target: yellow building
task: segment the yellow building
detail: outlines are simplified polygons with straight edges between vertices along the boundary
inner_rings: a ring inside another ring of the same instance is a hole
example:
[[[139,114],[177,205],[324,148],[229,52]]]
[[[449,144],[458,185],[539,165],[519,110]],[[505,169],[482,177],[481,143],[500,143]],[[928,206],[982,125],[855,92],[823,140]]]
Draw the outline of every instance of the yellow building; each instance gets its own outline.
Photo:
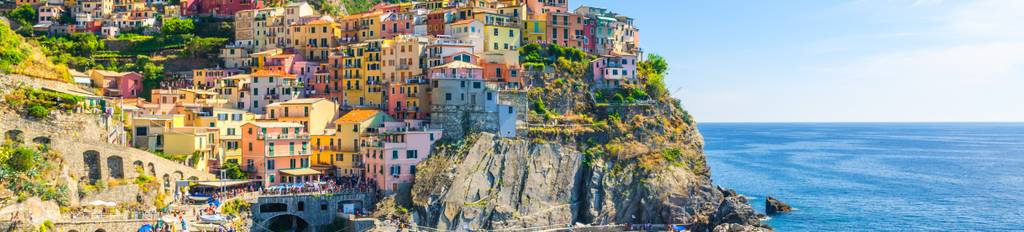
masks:
[[[219,150],[219,134],[216,128],[200,127],[183,127],[181,128],[173,128],[164,133],[164,143],[168,146],[164,146],[164,153],[171,155],[187,155],[186,164],[200,170],[208,171],[211,158],[215,158],[216,151]]]
[[[359,156],[360,147],[359,140],[362,135],[373,125],[378,125],[391,117],[379,110],[357,109],[349,112],[344,115],[335,122],[336,130],[336,139],[338,146],[338,151],[334,161],[334,166],[337,167],[339,175],[346,176],[361,173],[362,160]]]
[[[372,40],[365,43],[360,43],[351,45],[343,49],[342,55],[344,64],[341,68],[341,72],[335,75],[341,75],[343,80],[344,100],[342,104],[344,108],[382,108],[384,103],[383,94],[384,86],[382,83],[382,77],[381,47],[385,40]]]
[[[311,159],[313,168],[324,173],[329,173],[337,170],[329,170],[334,164],[335,157],[338,153],[337,138],[333,124],[332,123],[332,128],[326,129],[324,134],[311,135],[310,140],[313,146]]]
[[[241,140],[241,126],[246,123],[254,121],[256,117],[254,114],[243,110],[228,108],[212,108],[210,116],[216,120],[211,126],[216,128],[219,132],[220,146],[220,151],[216,152],[215,160],[220,160],[226,162],[234,162],[238,163],[241,159],[241,152],[240,148]]]
[[[521,41],[520,29],[522,26],[517,18],[506,15],[499,14],[495,12],[483,12],[475,14],[475,19],[483,22],[484,26],[483,35],[484,33],[484,51],[493,51],[516,50],[520,47]]]
[[[368,40],[381,39],[381,18],[382,12],[378,11],[371,11],[347,16],[342,19],[344,25],[345,31],[356,32],[351,35],[351,42],[363,42]]]
[[[317,61],[324,61],[328,59],[329,52],[332,48],[337,47],[337,43],[342,35],[340,26],[329,16],[324,16],[312,19],[306,22],[300,22],[293,24],[289,27],[290,37],[290,47],[294,48],[307,59]]]
[[[292,122],[302,124],[305,130],[312,135],[323,134],[328,125],[335,119],[338,111],[338,107],[334,102],[321,98],[302,98],[269,104],[263,118],[267,120],[273,120],[281,122]]]
[[[529,43],[542,44],[546,41],[547,35],[546,23],[545,19],[538,19],[534,20],[525,20],[523,25],[522,34],[522,44],[531,44]]]
[[[223,106],[242,109],[244,105],[238,105],[243,101],[242,97],[243,87],[251,81],[251,76],[247,74],[240,74],[217,80],[217,83],[214,88],[213,91],[217,93],[218,98],[222,100],[224,104]]]
[[[426,37],[419,37],[408,35],[400,35],[390,40],[384,40],[381,47],[382,60],[381,61],[381,75],[386,82],[395,83],[403,82],[409,78],[422,74],[421,62],[420,58],[428,41]]]

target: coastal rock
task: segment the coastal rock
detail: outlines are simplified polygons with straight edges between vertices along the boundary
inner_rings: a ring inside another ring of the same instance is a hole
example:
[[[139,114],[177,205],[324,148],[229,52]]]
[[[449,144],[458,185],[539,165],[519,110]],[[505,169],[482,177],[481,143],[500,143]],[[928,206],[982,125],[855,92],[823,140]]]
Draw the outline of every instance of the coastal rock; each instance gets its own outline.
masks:
[[[633,163],[610,164],[600,160],[590,160],[589,166],[584,163],[584,156],[575,146],[550,143],[536,143],[520,139],[495,138],[492,134],[483,134],[467,141],[463,148],[442,148],[437,156],[421,164],[422,168],[417,175],[417,182],[413,189],[413,199],[417,225],[448,230],[488,229],[562,228],[575,223],[594,225],[621,224],[687,224],[696,231],[709,231],[721,224],[760,225],[757,214],[742,195],[713,185],[708,177],[694,174],[683,167],[666,167],[654,172],[644,171]]]
[[[715,227],[712,231],[715,232],[752,232],[773,231],[769,228],[761,226],[749,225],[745,225],[729,223],[730,224],[722,224]]]
[[[765,210],[767,214],[775,214],[788,212],[792,211],[792,209],[789,205],[774,198],[770,196],[766,198],[766,210]]]

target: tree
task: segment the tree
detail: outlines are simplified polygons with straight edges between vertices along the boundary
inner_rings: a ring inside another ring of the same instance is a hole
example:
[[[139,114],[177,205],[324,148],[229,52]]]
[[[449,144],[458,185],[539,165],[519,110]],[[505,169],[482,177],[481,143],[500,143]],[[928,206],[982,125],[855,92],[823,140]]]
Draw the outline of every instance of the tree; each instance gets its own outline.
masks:
[[[226,162],[223,168],[225,170],[225,174],[227,179],[246,179],[247,177],[245,173],[243,172],[238,164],[233,162]]]
[[[7,18],[15,22],[22,27],[31,27],[34,22],[38,19],[38,15],[36,10],[32,6],[28,4],[23,4],[14,9],[7,14]]]
[[[173,35],[190,34],[194,33],[195,27],[194,22],[190,19],[179,19],[171,17],[167,18],[164,18],[161,28],[161,32],[166,35]]]
[[[77,24],[77,20],[74,14],[70,10],[66,10],[61,13],[59,20],[58,21],[58,22],[64,25],[73,25]]]
[[[640,75],[647,78],[647,91],[652,98],[657,98],[667,93],[664,79],[669,68],[666,60],[662,56],[654,54],[649,54],[647,60],[638,63],[638,71]]]

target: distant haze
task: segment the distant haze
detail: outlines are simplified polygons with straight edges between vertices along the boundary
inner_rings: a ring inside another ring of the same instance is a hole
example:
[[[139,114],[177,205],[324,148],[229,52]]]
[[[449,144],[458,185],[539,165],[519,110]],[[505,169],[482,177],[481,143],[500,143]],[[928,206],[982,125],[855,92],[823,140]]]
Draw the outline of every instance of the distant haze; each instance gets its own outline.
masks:
[[[939,0],[773,1],[594,0],[571,0],[571,10],[582,4],[602,7],[635,18],[640,29],[641,45],[645,51],[664,55],[670,64],[668,87],[700,121],[794,122],[1016,121],[1024,121],[1024,15],[1024,0],[998,0],[947,1]]]

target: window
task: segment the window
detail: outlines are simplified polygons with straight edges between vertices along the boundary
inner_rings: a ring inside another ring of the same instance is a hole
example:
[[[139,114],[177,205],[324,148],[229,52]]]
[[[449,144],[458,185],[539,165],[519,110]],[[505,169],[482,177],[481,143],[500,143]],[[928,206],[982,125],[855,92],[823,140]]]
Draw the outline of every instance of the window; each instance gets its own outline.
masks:
[[[479,82],[473,82],[473,88],[478,89],[482,88],[481,87],[481,83]]]
[[[493,29],[493,34],[494,36],[498,36],[499,34],[499,30],[496,28]]]
[[[144,136],[148,135],[148,127],[136,127],[136,136]]]
[[[396,176],[401,174],[400,166],[399,166],[396,165],[391,167],[391,175]]]
[[[290,161],[289,164],[291,169],[292,169],[296,168],[296,163],[294,158],[289,160]]]
[[[392,159],[398,159],[398,151],[396,150],[394,150],[392,154]]]
[[[449,101],[453,99],[452,98],[451,93],[445,93],[445,100]]]
[[[409,159],[414,159],[418,158],[417,150],[407,150],[406,153],[406,158]]]
[[[415,175],[417,170],[416,167],[416,165],[410,165],[409,170],[410,168],[410,174],[411,174]]]
[[[274,170],[276,165],[275,164],[275,160],[271,159],[272,160],[267,160],[267,169],[270,170]]]
[[[492,101],[493,97],[492,94],[494,93],[490,92],[487,92],[486,95],[486,100],[488,101]]]

